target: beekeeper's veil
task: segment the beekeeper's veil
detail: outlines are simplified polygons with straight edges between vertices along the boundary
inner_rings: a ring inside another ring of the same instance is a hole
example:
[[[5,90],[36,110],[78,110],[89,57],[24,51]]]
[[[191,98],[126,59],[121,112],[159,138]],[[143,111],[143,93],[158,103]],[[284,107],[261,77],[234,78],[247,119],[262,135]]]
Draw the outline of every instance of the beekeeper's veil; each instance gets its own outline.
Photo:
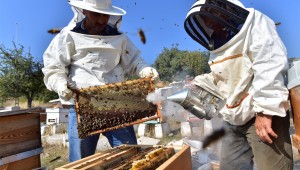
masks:
[[[112,1],[110,0],[69,0],[69,5],[70,3],[73,13],[74,11],[74,16],[73,18],[70,22],[68,26],[71,29],[75,27],[77,23],[83,20],[85,16],[82,12],[83,9],[99,13],[111,15],[110,16],[108,23],[111,26],[115,28],[119,28],[121,24],[122,19],[122,15],[126,15],[126,11],[118,7],[112,6]]]
[[[232,38],[239,32],[243,25],[249,13],[244,7],[238,0],[229,0],[231,1],[223,0],[199,0],[194,3],[192,7],[188,13],[185,20],[184,25],[186,31],[191,37],[193,39],[209,50],[212,51],[222,46]]]

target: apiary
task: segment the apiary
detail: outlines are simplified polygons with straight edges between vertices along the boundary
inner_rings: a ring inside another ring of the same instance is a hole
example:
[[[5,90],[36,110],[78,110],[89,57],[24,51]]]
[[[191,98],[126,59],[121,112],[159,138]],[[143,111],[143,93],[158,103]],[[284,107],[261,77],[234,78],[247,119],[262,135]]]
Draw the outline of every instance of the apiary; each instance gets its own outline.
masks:
[[[183,170],[191,170],[192,168],[190,146],[166,146],[138,145],[122,145],[106,151],[100,152],[90,156],[54,169],[57,170],[84,170],[88,169],[91,170],[95,169],[108,170],[165,170],[174,170],[178,169]]]
[[[40,167],[40,154],[42,151],[41,137],[40,128],[40,113],[46,110],[39,108],[32,108],[34,109],[29,109],[10,111],[0,113],[0,126],[1,124],[0,133],[0,169],[12,170],[21,169],[32,169]]]
[[[162,117],[157,107],[157,106],[147,101],[146,98],[149,93],[154,92],[154,87],[150,78],[144,78],[140,79],[132,80],[122,82],[84,88],[77,90],[73,90],[75,94],[75,108],[78,121],[78,132],[80,139],[90,135],[104,132],[122,127],[137,124]]]

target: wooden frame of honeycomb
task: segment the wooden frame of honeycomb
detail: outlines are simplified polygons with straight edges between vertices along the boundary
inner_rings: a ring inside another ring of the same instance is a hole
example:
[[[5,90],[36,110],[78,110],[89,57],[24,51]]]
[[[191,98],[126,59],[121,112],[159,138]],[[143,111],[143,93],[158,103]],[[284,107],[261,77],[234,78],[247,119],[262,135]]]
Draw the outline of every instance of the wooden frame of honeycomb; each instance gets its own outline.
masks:
[[[144,122],[155,119],[159,119],[161,115],[160,111],[157,106],[147,101],[146,98],[149,93],[154,92],[154,87],[150,78],[143,78],[139,79],[104,85],[100,86],[96,86],[74,90],[75,96],[75,108],[78,121],[78,133],[80,138],[88,137],[87,136],[104,132]]]
[[[95,154],[57,168],[54,170],[85,170],[89,169],[116,170],[154,170],[152,169],[161,170],[172,170],[177,169],[192,170],[191,152],[189,146],[180,146],[144,145],[120,145],[120,146],[104,151],[99,152]]]

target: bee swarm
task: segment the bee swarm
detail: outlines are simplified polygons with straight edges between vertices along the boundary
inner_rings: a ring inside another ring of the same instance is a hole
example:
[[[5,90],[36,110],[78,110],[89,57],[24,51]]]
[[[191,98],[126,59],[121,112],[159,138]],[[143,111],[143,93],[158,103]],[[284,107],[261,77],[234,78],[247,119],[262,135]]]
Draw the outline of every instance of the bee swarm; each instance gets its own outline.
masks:
[[[141,79],[109,84],[100,86],[97,86],[81,89],[73,92],[76,94],[75,101],[76,107],[75,107],[78,120],[78,129],[79,137],[83,138],[97,132],[101,133],[107,130],[117,129],[117,128],[125,126],[138,120],[156,115],[157,111],[157,106],[147,101],[146,98],[149,93],[154,91],[154,89],[150,78],[145,78]]]

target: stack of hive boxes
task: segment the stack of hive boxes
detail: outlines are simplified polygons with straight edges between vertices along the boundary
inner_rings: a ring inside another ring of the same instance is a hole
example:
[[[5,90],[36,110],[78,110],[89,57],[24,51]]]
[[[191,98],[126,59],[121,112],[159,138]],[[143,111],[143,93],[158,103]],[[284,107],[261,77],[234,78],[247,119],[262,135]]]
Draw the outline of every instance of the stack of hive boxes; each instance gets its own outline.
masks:
[[[0,114],[0,126],[1,124],[0,133],[0,169],[12,170],[27,169],[32,169],[40,167],[40,154],[42,151],[41,137],[40,128],[40,113],[45,111],[40,108],[35,108],[33,109],[22,110],[2,112]]]

